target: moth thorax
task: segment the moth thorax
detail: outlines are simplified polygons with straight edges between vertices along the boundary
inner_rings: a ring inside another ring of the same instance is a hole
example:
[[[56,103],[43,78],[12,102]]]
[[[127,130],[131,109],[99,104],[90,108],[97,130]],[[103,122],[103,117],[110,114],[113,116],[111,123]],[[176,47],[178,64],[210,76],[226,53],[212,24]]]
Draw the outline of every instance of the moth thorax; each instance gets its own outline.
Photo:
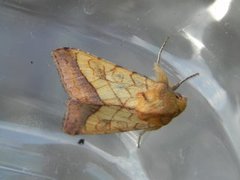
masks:
[[[171,119],[178,115],[179,114],[185,109],[186,105],[186,98],[181,96],[180,94],[173,91],[167,85],[163,83],[160,83],[155,86],[144,92],[141,92],[136,95],[137,101],[136,106],[136,110],[139,118],[143,120],[147,120],[153,118],[167,119]]]

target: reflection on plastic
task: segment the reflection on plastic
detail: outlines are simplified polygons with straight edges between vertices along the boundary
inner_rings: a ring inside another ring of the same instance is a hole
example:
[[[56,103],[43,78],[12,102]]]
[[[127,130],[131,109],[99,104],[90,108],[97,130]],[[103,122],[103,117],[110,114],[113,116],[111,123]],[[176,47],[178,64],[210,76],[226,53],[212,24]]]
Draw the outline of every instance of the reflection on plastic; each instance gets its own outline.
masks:
[[[216,21],[220,21],[227,13],[230,7],[232,0],[217,0],[215,1],[214,1],[212,5],[209,6],[208,10],[209,12]]]

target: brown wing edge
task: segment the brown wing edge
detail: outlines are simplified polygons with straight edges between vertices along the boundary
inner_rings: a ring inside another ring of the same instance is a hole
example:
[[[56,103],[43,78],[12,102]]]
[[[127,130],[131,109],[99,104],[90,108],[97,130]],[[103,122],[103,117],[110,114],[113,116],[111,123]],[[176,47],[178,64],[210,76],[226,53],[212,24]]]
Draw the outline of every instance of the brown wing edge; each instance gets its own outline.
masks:
[[[84,126],[89,116],[90,116],[96,112],[101,106],[96,105],[92,105],[82,104],[77,100],[69,99],[67,103],[67,111],[65,115],[65,118],[63,128],[64,132],[68,134],[73,135],[82,134],[82,128],[84,128]]]
[[[80,69],[77,62],[77,55],[78,49],[70,48],[60,48],[53,51],[52,52],[52,56],[57,67],[57,69],[61,79],[61,81],[66,91],[72,99],[76,99],[80,101],[82,103],[98,105],[103,105],[103,103],[100,98],[95,89],[88,81],[85,77],[80,70]]]

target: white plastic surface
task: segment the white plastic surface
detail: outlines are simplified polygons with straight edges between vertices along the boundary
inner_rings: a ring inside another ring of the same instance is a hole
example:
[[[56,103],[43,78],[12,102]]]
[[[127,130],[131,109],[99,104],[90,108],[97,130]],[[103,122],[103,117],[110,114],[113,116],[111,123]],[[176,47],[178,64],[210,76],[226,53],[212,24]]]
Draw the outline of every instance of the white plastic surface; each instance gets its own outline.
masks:
[[[74,179],[101,179],[106,180],[117,179],[160,180],[240,180],[239,166],[240,154],[240,113],[239,109],[240,55],[240,26],[239,15],[240,1],[222,0],[209,1],[203,0],[198,1],[182,0],[149,0],[129,1],[105,0],[101,1],[93,0],[65,1],[58,0],[46,1],[12,0],[6,1],[0,0],[0,179],[8,180],[17,179]],[[168,73],[170,80],[174,83],[193,73],[200,72],[199,76],[182,85],[179,92],[188,97],[188,106],[185,112],[175,119],[167,126],[157,131],[151,132],[144,136],[142,145],[140,149],[136,148],[137,133],[132,132],[119,134],[92,136],[82,135],[73,137],[62,132],[62,124],[67,96],[61,84],[54,64],[50,55],[51,50],[61,47],[73,47],[82,49],[153,78],[152,66],[156,58],[159,47],[167,36],[171,36],[162,56],[162,64]],[[78,145],[78,139],[85,139],[85,145]]]

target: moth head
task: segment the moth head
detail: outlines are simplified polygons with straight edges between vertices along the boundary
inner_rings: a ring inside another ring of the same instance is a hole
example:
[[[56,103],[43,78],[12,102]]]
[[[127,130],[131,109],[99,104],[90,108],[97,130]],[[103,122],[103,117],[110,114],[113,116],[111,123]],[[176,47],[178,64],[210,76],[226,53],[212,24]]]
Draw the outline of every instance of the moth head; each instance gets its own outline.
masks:
[[[178,83],[171,87],[169,88],[175,93],[175,97],[176,97],[179,110],[181,113],[186,107],[186,101],[187,101],[186,97],[183,97],[180,93],[176,92],[175,92],[177,88],[181,86],[181,84],[182,84],[186,81],[194,77],[199,75],[199,73],[194,73],[196,74],[193,74],[187,77]]]
[[[180,93],[176,92],[175,91],[175,95],[178,108],[180,113],[184,111],[186,107],[187,103],[187,98],[181,95]]]

